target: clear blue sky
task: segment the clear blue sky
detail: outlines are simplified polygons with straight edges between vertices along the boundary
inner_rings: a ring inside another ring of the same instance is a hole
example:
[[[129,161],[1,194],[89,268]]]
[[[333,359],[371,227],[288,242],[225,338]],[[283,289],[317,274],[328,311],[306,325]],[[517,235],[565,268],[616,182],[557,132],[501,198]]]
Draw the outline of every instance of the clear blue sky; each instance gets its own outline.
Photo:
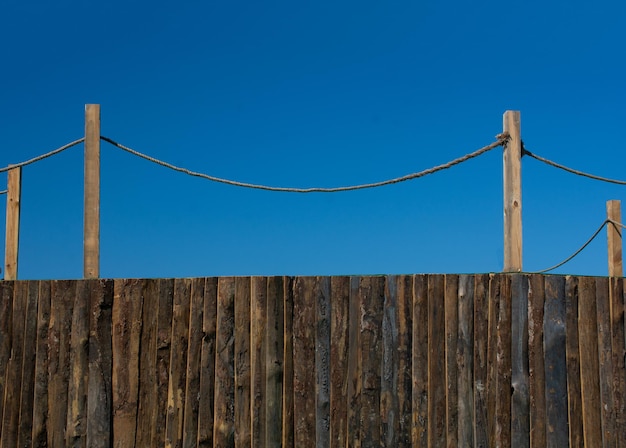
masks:
[[[5,0],[0,7],[1,58],[0,167],[19,162],[84,136],[84,104],[102,104],[102,134],[152,156],[215,176],[279,186],[327,187],[382,180],[429,168],[489,144],[502,129],[502,113],[508,109],[521,110],[523,140],[530,151],[573,167],[610,177],[626,180],[626,145],[623,138],[626,119],[626,3],[619,1],[438,2],[434,1],[344,2],[242,1],[214,2]],[[246,190],[187,177],[130,156],[102,142],[101,269],[102,277],[165,277],[235,275],[470,273],[501,271],[503,261],[502,152],[499,148],[451,170],[402,184],[356,192],[302,195]],[[78,278],[82,277],[83,145],[24,169],[19,278]],[[524,270],[531,271],[554,265],[575,251],[605,219],[605,201],[626,198],[626,188],[574,177],[526,157],[523,161]],[[605,231],[579,256],[556,273],[607,275]],[[6,184],[5,173],[0,175],[0,191]]]

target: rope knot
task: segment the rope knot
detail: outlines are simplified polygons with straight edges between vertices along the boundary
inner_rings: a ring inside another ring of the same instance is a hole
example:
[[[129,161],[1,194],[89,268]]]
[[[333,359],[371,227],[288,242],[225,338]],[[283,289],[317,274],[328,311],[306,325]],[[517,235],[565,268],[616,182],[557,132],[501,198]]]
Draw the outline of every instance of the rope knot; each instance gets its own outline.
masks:
[[[511,137],[509,133],[507,132],[502,132],[504,133],[497,134],[495,138],[500,142],[503,147],[506,147],[507,143],[511,140]]]

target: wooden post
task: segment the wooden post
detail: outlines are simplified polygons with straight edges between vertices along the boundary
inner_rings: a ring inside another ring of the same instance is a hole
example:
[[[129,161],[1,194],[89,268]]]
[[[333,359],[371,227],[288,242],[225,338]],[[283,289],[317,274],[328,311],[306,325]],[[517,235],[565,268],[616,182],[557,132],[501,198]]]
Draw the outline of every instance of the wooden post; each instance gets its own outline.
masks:
[[[21,192],[21,167],[18,167],[9,169],[8,174],[7,203],[6,222],[5,266],[4,280],[17,280],[18,262],[19,231]]]
[[[100,104],[87,104],[85,108],[85,140],[84,144],[85,150],[84,195],[84,278],[99,278],[99,249],[100,231],[99,227],[100,195]]]
[[[522,272],[522,213],[521,190],[521,165],[522,149],[520,119],[520,111],[506,111],[503,117],[503,129],[510,137],[505,146],[503,154],[504,204],[504,272]]]
[[[619,227],[609,222],[607,226],[608,248],[608,257],[609,277],[623,277],[622,249],[622,229]],[[621,223],[621,202],[618,200],[611,200],[606,202],[607,215],[607,219],[620,223]]]

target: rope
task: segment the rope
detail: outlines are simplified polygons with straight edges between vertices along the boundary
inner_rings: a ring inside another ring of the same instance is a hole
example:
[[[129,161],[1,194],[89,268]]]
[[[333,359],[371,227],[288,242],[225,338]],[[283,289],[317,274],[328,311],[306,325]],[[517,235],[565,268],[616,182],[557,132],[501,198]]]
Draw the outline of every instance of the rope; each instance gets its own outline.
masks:
[[[567,172],[575,174],[579,176],[586,177],[592,179],[614,184],[621,185],[626,185],[626,181],[616,180],[599,176],[594,175],[570,168],[547,159],[537,155],[523,148],[523,154],[531,157],[537,160],[554,167],[558,168]]]
[[[280,187],[269,186],[236,181],[217,177],[189,170],[169,163],[139,152],[114,141],[101,135],[101,139],[127,152],[156,164],[188,175],[205,179],[216,182],[234,186],[270,191],[275,191],[295,193],[328,193],[357,190],[378,187],[402,182],[425,176],[451,167],[483,154],[499,146],[505,145],[509,138],[507,134],[499,134],[496,141],[471,153],[453,160],[447,163],[415,173],[379,182],[348,186],[329,188],[302,188]]]
[[[22,167],[39,161],[57,154],[84,141],[84,138],[81,138],[54,150],[31,159],[23,162],[5,167],[0,169],[0,173],[3,172],[9,171],[10,169]]]
[[[8,193],[8,190],[2,190],[1,192],[0,190],[0,195],[3,195]]]
[[[570,261],[586,248],[597,236],[607,223],[611,223],[625,227],[621,224],[608,219],[606,219],[602,224],[588,240],[575,252],[569,257],[563,261],[549,268],[543,270],[531,272],[531,273],[538,274],[549,272],[562,266]]]

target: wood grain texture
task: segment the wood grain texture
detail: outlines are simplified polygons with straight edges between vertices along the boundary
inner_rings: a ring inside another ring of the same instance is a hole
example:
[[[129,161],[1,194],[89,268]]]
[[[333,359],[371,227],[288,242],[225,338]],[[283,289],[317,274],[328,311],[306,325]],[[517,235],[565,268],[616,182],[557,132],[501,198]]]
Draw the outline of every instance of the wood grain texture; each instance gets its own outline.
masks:
[[[445,356],[445,304],[442,299],[445,293],[445,277],[441,275],[430,275],[428,279],[428,444],[429,448],[446,447],[446,385]]]
[[[622,446],[626,445],[626,407],[625,399],[626,387],[626,354],[624,322],[624,278],[609,278],[610,296],[611,345],[613,374],[612,377],[613,401],[615,420],[615,426],[616,442],[617,446]]]
[[[154,407],[153,412],[154,425],[151,436],[152,441],[150,446],[164,446],[166,435],[165,436],[168,404],[169,376],[170,369],[171,347],[172,340],[171,335],[174,295],[174,279],[159,279],[158,309],[157,324],[156,361],[157,406]]]
[[[8,362],[11,356],[13,334],[12,321],[14,288],[15,282],[11,281],[4,281],[0,283],[0,438],[2,435],[2,430],[4,418],[4,401],[6,386],[6,378]]]
[[[495,434],[494,439],[496,447],[503,447],[511,444],[511,315],[512,311],[511,304],[511,276],[500,275],[500,284],[499,311],[497,329],[497,346],[496,365],[497,369],[496,386],[495,427]]]
[[[361,447],[361,427],[360,423],[362,382],[361,367],[360,332],[360,306],[359,293],[360,277],[350,277],[349,294],[349,321],[348,344],[347,387],[347,447]]]
[[[472,446],[479,448],[489,448],[488,414],[487,403],[487,391],[486,387],[488,372],[487,360],[488,356],[489,314],[489,292],[490,278],[489,274],[475,275],[474,290],[474,308],[473,355],[473,365],[474,417],[473,421],[474,433],[474,442]]]
[[[235,355],[235,435],[235,447],[249,446],[251,442],[251,388],[250,365],[250,278],[239,277],[235,278],[235,339],[234,343]]]
[[[528,315],[529,349],[529,378],[530,400],[530,445],[534,448],[546,446],[546,407],[544,354],[543,337],[545,291],[544,282],[545,276],[534,274],[529,277],[529,311]]]
[[[265,363],[266,370],[265,399],[265,446],[280,446],[282,439],[282,429],[283,413],[282,404],[283,400],[284,356],[284,308],[285,286],[289,284],[289,279],[282,277],[268,277],[267,282],[266,312],[267,318],[266,326]]]
[[[474,389],[473,385],[474,357],[474,277],[469,275],[460,275],[458,286],[458,332],[457,355],[458,401],[458,442],[457,446],[470,448],[474,446]]]
[[[528,303],[529,281],[527,277],[520,274],[511,275],[511,304],[512,308],[511,321],[511,384],[512,388],[511,407],[511,445],[522,448],[530,446],[529,372],[528,355]]]
[[[37,323],[37,331],[35,344],[36,348],[36,353],[34,363],[33,417],[32,418],[32,445],[34,448],[47,446],[48,375],[48,334],[50,321],[51,303],[51,288],[50,281],[39,281],[39,296],[36,321]],[[3,372],[0,368],[0,381],[4,380]],[[2,319],[2,310],[0,305],[0,319]],[[0,387],[0,397],[3,395]],[[0,300],[2,300],[1,292],[0,290]],[[3,362],[0,358],[0,366]]]
[[[412,417],[412,324],[413,302],[413,276],[407,275],[397,276],[397,320],[396,324],[398,329],[397,342],[398,370],[398,377],[396,389],[398,400],[398,433],[396,439],[397,447],[411,447]]]
[[[348,359],[350,288],[350,279],[346,277],[331,277],[331,297],[332,309],[331,313],[330,354],[331,359],[330,366],[331,370],[330,399],[330,446],[334,448],[345,448],[347,443],[347,432],[348,398],[347,392],[348,378]]]
[[[522,146],[521,133],[520,112],[508,110],[503,117],[503,131],[509,134],[509,139],[504,147],[503,156],[504,211],[504,272],[521,272],[522,268],[522,203],[521,170]]]
[[[501,301],[501,281],[502,277],[498,275],[491,275],[489,285],[489,290],[487,344],[488,348],[487,355],[487,380],[486,384],[487,398],[487,429],[490,446],[494,446],[497,442],[496,435],[496,415],[498,380],[498,330]]]
[[[21,167],[9,169],[7,176],[6,220],[5,261],[4,280],[16,280],[18,276],[19,233],[20,225],[21,193]]]
[[[386,276],[385,283],[382,330],[382,364],[380,409],[381,413],[381,438],[384,446],[398,446],[400,414],[398,396],[399,358],[398,348],[399,344],[398,305],[398,278],[394,276]]]
[[[569,447],[584,447],[584,440],[582,414],[581,383],[579,349],[578,318],[579,294],[577,277],[567,276],[565,285],[566,343],[567,394],[568,421],[569,435]]]
[[[445,294],[444,298],[445,308],[445,369],[446,391],[446,442],[448,447],[456,447],[458,443],[458,388],[457,361],[458,327],[459,322],[458,311],[458,282],[459,280],[457,275],[445,275]]]
[[[330,386],[331,382],[330,373],[330,341],[331,319],[331,286],[329,277],[316,277],[315,282],[315,369],[316,380],[315,395],[316,424],[315,433],[316,447],[330,447]]]
[[[284,293],[284,363],[283,390],[283,405],[282,412],[283,416],[282,425],[282,446],[285,448],[294,448],[294,369],[293,346],[293,323],[294,301],[294,279],[290,277],[285,279],[283,287]]]
[[[603,436],[603,447],[607,448],[616,446],[617,439],[614,410],[612,372],[613,372],[611,346],[611,332],[609,280],[606,278],[598,278],[596,281],[596,302],[598,337],[599,371],[600,377],[600,393],[602,416],[602,420],[601,424]]]
[[[252,424],[251,447],[264,447],[266,434],[265,430],[266,416],[266,366],[267,356],[266,352],[267,312],[267,279],[263,277],[252,277],[251,282],[250,329],[251,385],[252,408],[251,413]]]
[[[609,277],[623,277],[622,245],[623,247],[621,229],[610,222],[607,225],[608,260],[608,273]],[[622,223],[621,216],[621,201],[617,200],[610,200],[606,202],[607,218],[608,219],[618,223]]]
[[[100,244],[100,129],[100,104],[86,104],[85,108],[84,181],[84,278],[99,278]]]
[[[198,447],[201,448],[213,447],[214,413],[214,394],[215,380],[216,346],[217,304],[217,289],[218,281],[216,277],[205,278],[204,289],[203,314],[202,327],[202,342],[200,362],[200,384],[198,408]]]
[[[214,446],[225,447],[235,447],[235,348],[234,344],[235,336],[235,279],[231,277],[218,278],[217,326],[216,333],[215,393],[214,435],[213,440]]]
[[[428,402],[429,393],[428,384],[429,335],[428,326],[428,277],[424,275],[416,275],[413,279],[412,336],[412,400],[413,404],[412,413],[412,446],[427,447],[429,423]]]

